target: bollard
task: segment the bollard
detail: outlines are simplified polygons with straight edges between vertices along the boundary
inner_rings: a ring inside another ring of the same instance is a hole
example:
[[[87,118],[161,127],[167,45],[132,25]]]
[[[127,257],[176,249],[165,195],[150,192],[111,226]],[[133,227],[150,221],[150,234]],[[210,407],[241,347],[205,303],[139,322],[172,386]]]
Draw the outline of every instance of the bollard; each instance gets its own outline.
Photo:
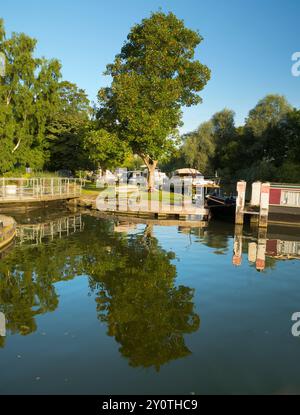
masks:
[[[268,183],[262,183],[261,187],[260,204],[259,225],[259,227],[266,228],[268,224],[269,205],[270,189],[270,183],[266,182]]]
[[[243,225],[244,219],[244,210],[245,202],[246,184],[248,184],[244,181],[239,181],[237,184],[237,191],[238,195],[236,201],[236,214],[235,221],[237,225]]]

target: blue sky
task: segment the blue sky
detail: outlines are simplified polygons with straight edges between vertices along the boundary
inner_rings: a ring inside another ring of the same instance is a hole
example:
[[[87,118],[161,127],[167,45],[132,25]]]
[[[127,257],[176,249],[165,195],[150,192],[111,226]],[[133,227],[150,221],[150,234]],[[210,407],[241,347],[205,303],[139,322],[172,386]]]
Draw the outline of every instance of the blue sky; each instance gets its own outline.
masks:
[[[215,113],[225,107],[233,109],[236,113],[236,124],[242,124],[249,110],[264,96],[269,93],[284,94],[293,106],[300,107],[300,77],[296,78],[291,75],[291,57],[293,53],[300,50],[300,0],[106,0],[11,0],[5,2],[1,0],[0,16],[4,18],[7,31],[25,32],[38,40],[37,55],[59,58],[62,63],[64,78],[77,84],[86,90],[90,98],[94,100],[100,87],[108,84],[110,80],[102,75],[107,63],[112,62],[115,55],[120,49],[132,25],[161,7],[163,11],[173,11],[178,17],[183,19],[188,27],[199,30],[204,39],[195,56],[212,69],[212,78],[202,93],[203,103],[196,107],[185,109],[183,118],[184,124],[182,131],[192,130]]]

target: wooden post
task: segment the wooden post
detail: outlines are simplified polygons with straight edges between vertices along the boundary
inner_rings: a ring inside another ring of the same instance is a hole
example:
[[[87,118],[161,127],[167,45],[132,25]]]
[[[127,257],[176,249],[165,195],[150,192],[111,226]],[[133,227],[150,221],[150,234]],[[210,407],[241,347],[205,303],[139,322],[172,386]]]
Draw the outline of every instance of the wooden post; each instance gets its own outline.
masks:
[[[260,227],[266,228],[268,224],[269,205],[270,187],[270,183],[266,182],[268,183],[262,183],[261,188],[260,205],[259,226]]]
[[[237,225],[243,225],[244,219],[244,210],[245,202],[246,184],[248,184],[244,181],[239,181],[237,184],[237,192],[238,194],[236,202],[236,214],[235,221]]]

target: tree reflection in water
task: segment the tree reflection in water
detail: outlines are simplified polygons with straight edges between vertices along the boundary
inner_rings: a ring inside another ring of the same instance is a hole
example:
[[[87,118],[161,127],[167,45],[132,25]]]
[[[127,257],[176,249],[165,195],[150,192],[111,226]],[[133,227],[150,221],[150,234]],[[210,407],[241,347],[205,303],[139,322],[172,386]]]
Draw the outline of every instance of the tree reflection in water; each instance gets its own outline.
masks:
[[[147,226],[144,235],[138,235],[134,238],[122,241],[116,250],[114,246],[109,253],[111,259],[110,263],[115,263],[115,272],[111,273],[110,270],[103,269],[100,262],[97,268],[93,268],[93,277],[91,281],[91,287],[97,291],[97,306],[98,318],[108,326],[108,334],[114,337],[121,346],[120,351],[129,361],[131,366],[155,367],[158,371],[160,366],[171,360],[187,356],[191,353],[185,344],[184,334],[196,331],[199,327],[199,317],[194,311],[193,296],[195,291],[185,286],[175,287],[176,267],[169,262],[174,256],[160,248],[156,239],[151,236],[151,232]]]
[[[142,232],[132,235],[113,232],[114,222],[85,217],[85,228],[83,232],[45,244],[32,247],[17,247],[0,262],[0,312],[4,313],[7,321],[6,328],[9,332],[24,335],[32,333],[37,329],[36,316],[55,310],[59,305],[54,283],[83,275],[88,275],[90,289],[95,293],[98,319],[107,324],[108,335],[113,336],[120,345],[120,351],[132,366],[154,367],[158,370],[163,363],[186,356],[191,353],[185,343],[184,334],[194,332],[199,328],[200,320],[194,309],[193,299],[194,291],[188,287],[175,285],[176,267],[172,263],[175,254],[167,252],[160,247],[149,226]],[[0,346],[4,346],[4,337],[0,338]]]

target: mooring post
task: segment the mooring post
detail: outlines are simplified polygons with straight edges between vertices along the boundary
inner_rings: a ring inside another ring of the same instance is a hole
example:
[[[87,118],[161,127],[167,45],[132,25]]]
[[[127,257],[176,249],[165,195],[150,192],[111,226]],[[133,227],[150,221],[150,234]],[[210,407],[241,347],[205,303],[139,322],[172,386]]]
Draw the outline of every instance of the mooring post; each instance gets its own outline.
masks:
[[[266,228],[268,224],[269,204],[270,188],[270,184],[271,183],[267,182],[266,183],[262,183],[261,187],[260,204],[259,225],[259,227]]]
[[[236,214],[235,221],[237,225],[243,225],[244,219],[244,208],[245,204],[246,184],[248,184],[244,181],[239,181],[237,184],[237,192],[238,194],[236,202]]]

